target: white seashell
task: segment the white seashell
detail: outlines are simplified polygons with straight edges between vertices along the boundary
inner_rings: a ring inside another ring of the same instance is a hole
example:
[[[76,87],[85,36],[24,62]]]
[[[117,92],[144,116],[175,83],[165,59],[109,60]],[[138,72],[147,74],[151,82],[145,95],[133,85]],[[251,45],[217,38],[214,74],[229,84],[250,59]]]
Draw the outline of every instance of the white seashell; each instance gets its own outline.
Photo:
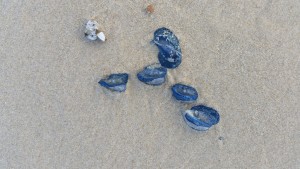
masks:
[[[86,29],[89,30],[95,31],[99,29],[98,28],[99,24],[95,21],[93,20],[89,20],[86,24]]]
[[[97,39],[97,37],[96,33],[92,32],[87,33],[89,32],[85,32],[86,36],[88,39],[93,41]]]
[[[104,42],[106,40],[105,36],[103,32],[101,32],[97,34],[98,38],[102,41]]]

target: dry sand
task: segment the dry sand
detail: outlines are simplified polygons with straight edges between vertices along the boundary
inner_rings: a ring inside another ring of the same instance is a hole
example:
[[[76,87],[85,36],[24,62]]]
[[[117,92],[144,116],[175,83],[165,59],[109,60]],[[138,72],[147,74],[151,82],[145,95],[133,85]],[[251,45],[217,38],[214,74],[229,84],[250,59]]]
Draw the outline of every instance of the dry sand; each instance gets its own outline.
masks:
[[[300,67],[299,63],[300,43],[300,0],[260,0],[248,1],[228,0],[224,1],[208,0],[123,1],[107,0],[70,1],[58,0],[0,0],[0,69],[0,169],[45,169],[140,168],[225,169],[299,169],[300,163],[300,117]],[[169,72],[167,83],[159,87],[147,86],[138,81],[135,76],[136,72],[144,66],[157,61],[157,48],[150,44],[154,30],[164,25],[174,31],[180,40],[183,53],[183,61],[179,68]],[[200,93],[199,103],[203,103],[220,110],[221,122],[206,133],[199,133],[192,130],[185,124],[181,116],[181,111],[188,107],[180,104],[172,99],[169,87],[176,82],[182,82],[194,85]],[[105,75],[117,72],[127,72],[131,74],[127,91],[121,94],[113,94],[98,86],[97,81]],[[96,16],[107,36],[108,42],[88,42],[83,35],[83,26],[86,19]],[[156,11],[150,16],[143,11],[149,3],[153,3]]]

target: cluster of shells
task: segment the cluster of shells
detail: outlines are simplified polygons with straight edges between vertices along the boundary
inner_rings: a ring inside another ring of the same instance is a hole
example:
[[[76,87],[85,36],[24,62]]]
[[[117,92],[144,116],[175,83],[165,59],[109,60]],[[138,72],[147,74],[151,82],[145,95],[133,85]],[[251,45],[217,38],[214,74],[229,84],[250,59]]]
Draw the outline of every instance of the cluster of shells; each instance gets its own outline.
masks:
[[[181,64],[182,60],[182,55],[181,50],[178,39],[172,31],[167,28],[163,27],[158,29],[154,32],[154,37],[152,41],[159,49],[158,58],[159,63],[154,63],[147,66],[142,70],[137,73],[137,78],[142,82],[148,85],[157,86],[162,85],[166,80],[168,69],[175,69]],[[211,127],[219,122],[219,116],[218,112],[214,109],[210,107],[203,105],[197,105],[187,110],[182,113],[184,119],[188,126],[196,130],[201,131],[206,131]],[[198,94],[197,90],[193,87],[185,84],[178,83],[171,86],[172,95],[177,101],[185,103],[194,103],[198,98]],[[100,85],[112,91],[121,92],[125,92],[127,83],[129,78],[129,74],[125,73],[116,73],[107,76],[99,81]],[[105,36],[103,32],[99,30],[99,26],[97,22],[93,20],[89,20],[86,24],[85,35],[88,39],[94,41],[98,39],[105,42]]]

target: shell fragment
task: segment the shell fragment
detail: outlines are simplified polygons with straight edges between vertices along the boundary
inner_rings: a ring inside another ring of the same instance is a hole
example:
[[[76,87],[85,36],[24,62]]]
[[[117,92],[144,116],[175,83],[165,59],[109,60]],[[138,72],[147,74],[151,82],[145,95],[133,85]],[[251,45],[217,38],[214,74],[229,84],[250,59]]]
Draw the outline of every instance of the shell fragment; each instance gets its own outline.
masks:
[[[101,32],[97,34],[97,36],[100,40],[104,42],[106,40],[105,37],[104,33],[102,32]]]

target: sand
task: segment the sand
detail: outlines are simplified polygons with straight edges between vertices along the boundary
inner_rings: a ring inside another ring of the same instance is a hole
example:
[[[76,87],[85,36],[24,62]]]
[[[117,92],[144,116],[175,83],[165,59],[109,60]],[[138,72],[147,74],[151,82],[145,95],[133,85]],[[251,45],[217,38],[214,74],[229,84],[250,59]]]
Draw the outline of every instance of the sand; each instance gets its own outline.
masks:
[[[43,1],[27,0],[1,0],[0,19],[0,169],[48,169],[139,168],[226,169],[297,169],[300,165],[300,64],[300,0],[286,0],[222,1],[212,0],[120,1],[101,1],[97,0],[79,1],[47,0]],[[147,86],[137,80],[136,73],[146,65],[157,62],[157,48],[150,43],[154,31],[161,26],[171,28],[180,40],[184,59],[178,69],[170,70],[167,83],[158,87]],[[181,112],[196,104],[205,104],[218,110],[221,116],[220,123],[205,133],[199,133],[189,128],[182,119]],[[184,105],[177,102],[171,97],[170,86],[178,81],[193,85],[200,92],[200,99],[193,105]],[[127,72],[131,75],[126,92],[121,94],[112,93],[100,87],[97,83],[105,75],[118,72]],[[83,33],[84,23],[95,15],[107,37],[107,42],[90,42],[85,39]],[[155,6],[154,14],[150,15],[143,10],[151,3]]]

